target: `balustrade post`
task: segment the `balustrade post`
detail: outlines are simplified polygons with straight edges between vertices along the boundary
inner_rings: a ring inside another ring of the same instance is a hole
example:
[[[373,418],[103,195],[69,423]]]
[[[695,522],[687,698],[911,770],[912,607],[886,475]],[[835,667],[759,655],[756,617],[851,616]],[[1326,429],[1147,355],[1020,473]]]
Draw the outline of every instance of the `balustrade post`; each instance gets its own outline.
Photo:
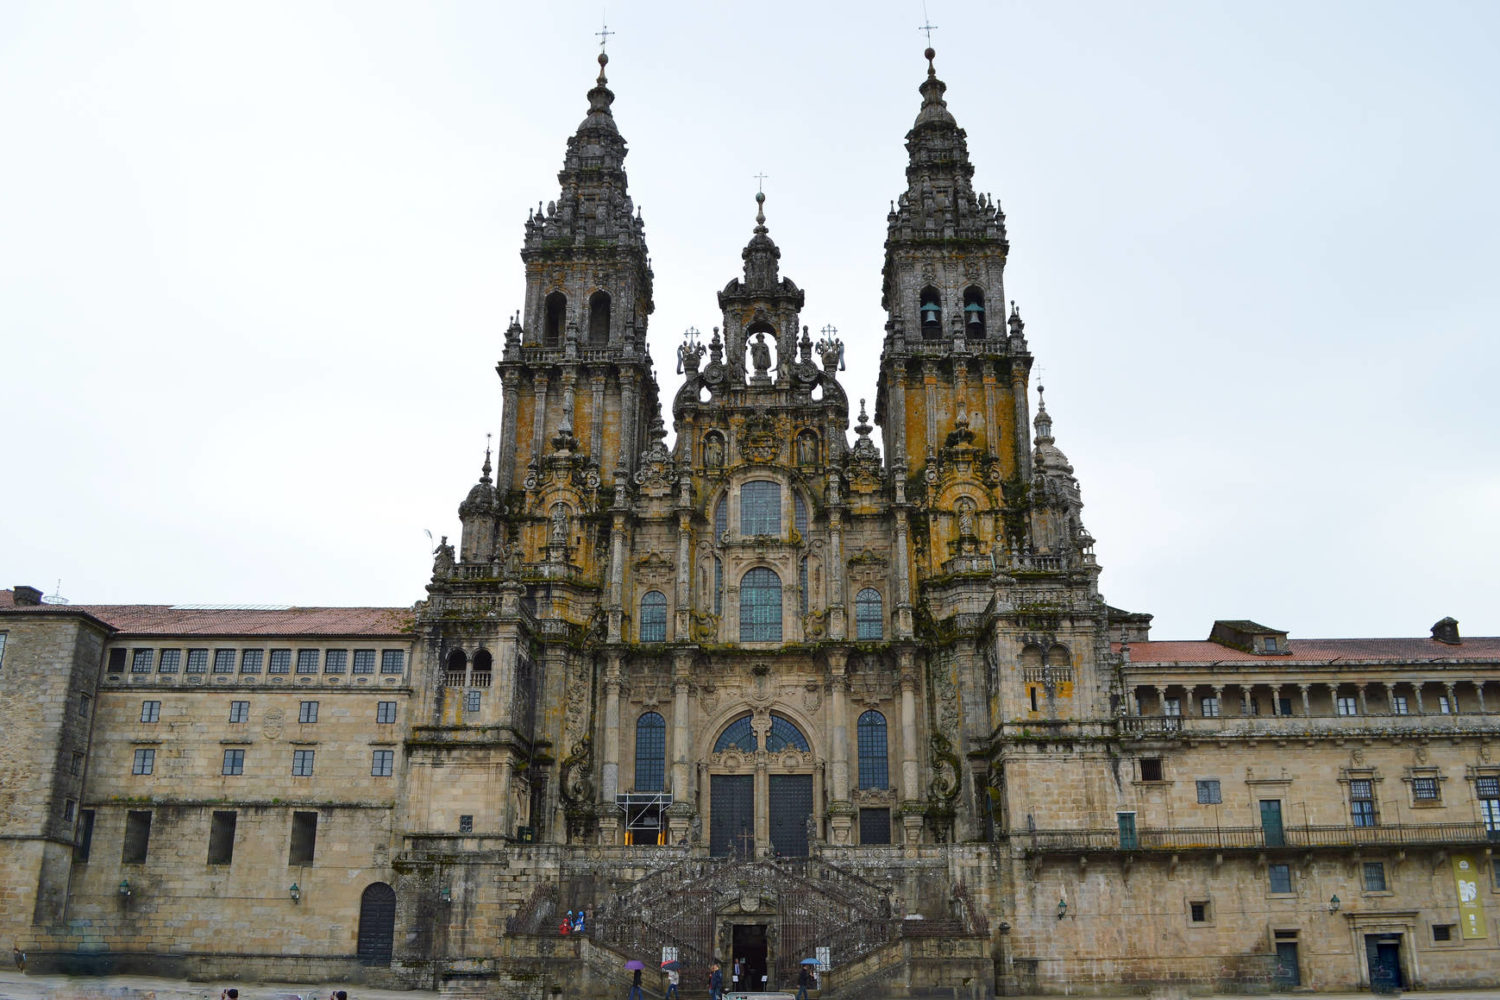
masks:
[[[1381,682],[1385,690],[1387,705],[1387,714],[1391,715],[1395,715],[1395,695],[1394,691],[1395,687],[1394,683],[1390,682]]]
[[[1301,683],[1297,685],[1300,690],[1304,718],[1311,716],[1310,701],[1310,685],[1305,683]]]
[[[1368,715],[1367,699],[1366,694],[1367,684],[1361,683],[1357,685],[1359,712],[1361,716]]]
[[[1459,711],[1458,703],[1456,697],[1456,685],[1452,682],[1446,682],[1444,686],[1445,688],[1449,710],[1451,714],[1457,715]]]
[[[1412,683],[1416,705],[1416,710],[1418,715],[1425,715],[1426,711],[1422,694],[1422,690],[1426,683],[1418,680]]]

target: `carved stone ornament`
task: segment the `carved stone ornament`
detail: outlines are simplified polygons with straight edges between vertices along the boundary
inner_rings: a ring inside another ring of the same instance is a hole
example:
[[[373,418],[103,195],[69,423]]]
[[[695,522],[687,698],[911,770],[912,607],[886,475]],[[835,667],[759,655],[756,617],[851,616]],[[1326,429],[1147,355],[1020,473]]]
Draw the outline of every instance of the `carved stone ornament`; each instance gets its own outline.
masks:
[[[285,715],[282,709],[274,708],[265,712],[262,721],[262,735],[269,740],[278,740],[284,732]]]
[[[777,438],[775,422],[771,418],[764,416],[753,416],[746,421],[739,442],[741,454],[747,462],[768,463],[776,458],[780,449],[780,443]]]

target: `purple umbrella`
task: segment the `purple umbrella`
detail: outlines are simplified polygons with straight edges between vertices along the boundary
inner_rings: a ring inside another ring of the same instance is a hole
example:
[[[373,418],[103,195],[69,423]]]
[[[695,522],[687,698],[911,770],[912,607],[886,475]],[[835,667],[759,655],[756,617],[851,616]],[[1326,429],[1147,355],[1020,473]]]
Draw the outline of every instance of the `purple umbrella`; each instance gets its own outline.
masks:
[[[638,960],[631,960],[626,963],[625,968],[627,970],[641,970],[645,968],[642,962]]]

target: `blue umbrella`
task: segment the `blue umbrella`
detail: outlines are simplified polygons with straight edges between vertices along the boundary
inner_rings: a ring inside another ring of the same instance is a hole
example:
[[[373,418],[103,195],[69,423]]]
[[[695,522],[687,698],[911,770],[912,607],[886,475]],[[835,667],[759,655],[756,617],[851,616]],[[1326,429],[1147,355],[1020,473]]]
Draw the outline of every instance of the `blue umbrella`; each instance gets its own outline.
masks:
[[[819,961],[815,958],[806,958],[800,961],[800,965],[820,965]]]

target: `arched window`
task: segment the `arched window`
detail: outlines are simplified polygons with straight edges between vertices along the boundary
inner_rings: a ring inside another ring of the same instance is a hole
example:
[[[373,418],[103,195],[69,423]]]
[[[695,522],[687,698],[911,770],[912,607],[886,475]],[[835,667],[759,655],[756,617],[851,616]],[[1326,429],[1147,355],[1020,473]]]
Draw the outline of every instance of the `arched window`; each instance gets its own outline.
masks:
[[[771,726],[767,737],[766,750],[773,753],[792,748],[806,752],[810,747],[805,737],[795,724],[781,716],[773,714],[771,718]]]
[[[986,317],[983,291],[974,286],[970,286],[964,293],[964,308],[965,328],[967,336],[973,338],[981,338],[985,336],[986,326]]]
[[[782,532],[781,517],[781,484],[769,481],[752,481],[744,484],[740,491],[741,534],[745,536],[766,535],[780,536]]]
[[[736,749],[748,753],[756,751],[758,747],[758,742],[751,724],[751,716],[745,715],[731,722],[716,741],[714,748],[715,753]]]
[[[718,557],[714,558],[713,599],[714,614],[722,615],[723,583],[723,567],[722,560]]]
[[[448,655],[445,662],[446,677],[444,682],[448,686],[462,686],[465,681],[465,676],[468,662],[466,654],[460,649],[454,649]]]
[[[639,642],[666,642],[666,597],[659,591],[650,591],[641,598],[639,630]]]
[[[808,532],[808,513],[806,504],[801,495],[793,490],[794,510],[794,525],[797,532],[805,538]]]
[[[655,712],[648,712],[638,718],[636,732],[635,767],[634,791],[641,792],[664,791],[665,771],[665,737],[666,729],[663,717]]]
[[[804,616],[808,614],[809,604],[809,582],[808,559],[804,556],[799,562],[799,613]]]
[[[922,289],[919,296],[919,309],[920,325],[923,339],[942,339],[942,321],[939,292],[933,287],[929,286]]]
[[[858,787],[862,789],[885,788],[889,786],[887,727],[886,718],[878,711],[868,710],[859,717],[857,726],[858,766]]]
[[[610,313],[611,299],[607,292],[599,291],[590,298],[589,331],[589,346],[604,346],[608,344],[610,331]]]
[[[491,654],[486,650],[479,650],[474,654],[473,661],[472,672],[476,675],[483,674],[487,681],[490,676],[493,666],[493,660]]]
[[[727,497],[721,497],[715,508],[714,517],[714,528],[716,541],[721,538],[727,530],[727,515],[728,511],[727,502]]]
[[[567,299],[561,292],[553,292],[545,298],[544,309],[543,344],[548,347],[560,347],[562,343],[566,321]]]
[[[858,592],[855,602],[856,622],[856,640],[878,640],[883,638],[883,611],[881,594],[873,588],[865,588]]]
[[[740,593],[740,642],[782,641],[782,589],[780,577],[770,568],[759,567],[750,570],[741,578]]]
[[[1045,655],[1046,665],[1054,667],[1064,667],[1070,665],[1070,655],[1066,646],[1054,645],[1048,648]]]

